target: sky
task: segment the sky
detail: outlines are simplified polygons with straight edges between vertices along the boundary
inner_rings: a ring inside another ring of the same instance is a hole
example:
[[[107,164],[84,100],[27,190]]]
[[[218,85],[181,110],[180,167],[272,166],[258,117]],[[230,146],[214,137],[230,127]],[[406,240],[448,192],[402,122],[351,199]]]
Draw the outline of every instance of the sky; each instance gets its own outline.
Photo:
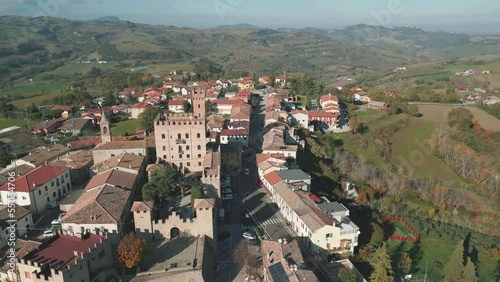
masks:
[[[496,33],[500,24],[500,0],[348,0],[181,0],[0,0],[0,15],[42,16],[46,15],[79,20],[88,20],[106,16],[117,16],[121,19],[139,23],[171,25],[180,27],[209,28],[224,25],[246,23],[263,27],[279,27],[302,28],[306,27],[327,28],[335,28],[358,24],[367,24],[389,26],[399,26],[414,25],[428,30],[437,29],[475,33]]]

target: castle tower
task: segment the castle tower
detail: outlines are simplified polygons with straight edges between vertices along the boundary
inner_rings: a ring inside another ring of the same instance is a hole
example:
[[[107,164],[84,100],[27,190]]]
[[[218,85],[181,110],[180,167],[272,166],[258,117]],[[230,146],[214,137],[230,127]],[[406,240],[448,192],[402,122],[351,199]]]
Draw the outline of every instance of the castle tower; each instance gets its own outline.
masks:
[[[197,88],[195,88],[193,95],[193,112],[196,117],[204,119],[206,111],[205,110],[205,106],[206,88],[205,88],[201,86]]]
[[[103,110],[101,119],[99,123],[101,135],[101,142],[103,143],[107,143],[112,141],[111,133],[110,124],[107,120]]]

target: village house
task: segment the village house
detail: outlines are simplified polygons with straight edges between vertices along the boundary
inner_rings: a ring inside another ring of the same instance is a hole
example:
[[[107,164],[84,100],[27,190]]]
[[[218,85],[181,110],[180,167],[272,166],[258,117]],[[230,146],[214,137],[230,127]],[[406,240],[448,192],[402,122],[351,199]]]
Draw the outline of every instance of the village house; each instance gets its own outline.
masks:
[[[243,121],[226,122],[226,125],[227,129],[232,130],[250,130],[250,121],[242,120]]]
[[[309,123],[316,122],[317,122],[320,127],[325,127],[326,130],[328,130],[336,126],[336,125],[338,121],[338,113],[325,112],[319,111],[308,111],[308,117]]]
[[[56,201],[72,189],[69,167],[41,166],[30,171],[25,174],[17,175],[14,181],[0,186],[0,202],[5,203],[13,202],[18,205],[29,209],[31,213],[37,215],[45,211],[49,203]],[[15,187],[15,191],[8,190],[13,184]]]
[[[94,281],[102,270],[108,270],[113,267],[113,254],[111,248],[110,243],[105,236],[93,234],[84,234],[84,236],[76,237],[60,234],[42,243],[31,250],[21,257],[17,257],[18,277],[20,282],[45,281],[61,282],[78,281]]]
[[[8,245],[9,240],[11,232],[15,232],[16,238],[23,236],[34,227],[33,219],[30,211],[27,209],[16,204],[12,207],[13,206],[9,207],[8,204],[0,204],[0,249]],[[15,229],[12,229],[9,223],[11,221],[15,221]]]
[[[135,88],[124,88],[122,91],[118,92],[118,97],[123,100],[127,98],[128,94],[129,95],[135,96],[136,92]]]
[[[339,102],[338,97],[334,95],[330,94],[325,94],[320,97],[320,105],[324,110],[328,107],[332,107],[332,106],[336,108],[338,113]]]
[[[73,116],[74,112],[74,108],[73,106],[63,105],[56,105],[52,107],[51,106],[50,110],[62,110],[61,117],[67,119]]]
[[[309,118],[308,111],[298,110],[288,113],[290,114],[289,115],[288,119],[290,124],[293,125],[298,125],[303,128],[308,128]]]
[[[251,113],[251,106],[247,104],[243,104],[241,105],[232,107],[230,117],[230,122],[250,121]]]
[[[241,106],[241,105],[245,103],[241,100],[239,99],[231,99],[233,100],[225,99],[216,99],[218,100],[213,100],[211,101],[211,105],[213,106],[215,111],[219,114],[224,115],[230,115],[233,107]]]
[[[275,78],[275,83],[280,85],[282,86],[286,85],[287,79],[288,79],[287,75],[280,75]]]
[[[111,169],[116,169],[135,174],[139,175],[143,175],[145,171],[145,166],[146,164],[144,156],[140,156],[135,154],[127,153],[122,153],[101,162],[93,164],[90,168],[92,176]]]
[[[125,223],[130,222],[130,209],[133,199],[131,190],[107,184],[104,184],[99,186],[85,190],[68,211],[61,220],[61,225],[63,232],[75,236],[83,236],[85,233],[90,232],[97,234],[107,235],[114,246],[118,245],[120,238],[124,235],[122,231],[126,230]]]
[[[223,129],[224,123],[223,117],[219,115],[215,114],[211,115],[210,115],[207,120],[207,129],[212,132],[219,132]]]
[[[47,120],[35,126],[34,127],[32,131],[35,134],[40,134],[40,133],[44,134],[53,133],[57,131],[64,124],[65,118],[59,118],[55,119]]]
[[[220,133],[220,143],[222,144],[235,143],[240,143],[244,145],[242,146],[248,146],[248,142],[249,132],[248,130],[238,130],[223,129]]]
[[[178,99],[172,99],[168,101],[168,110],[173,113],[184,113],[184,100]]]
[[[286,160],[283,154],[256,154],[256,161],[259,178],[259,179],[263,179],[264,175],[265,175],[271,172],[279,170],[284,170],[288,169],[286,165]]]
[[[203,189],[205,197],[214,198],[221,198],[221,162],[222,160],[220,152],[209,152],[205,155],[203,164],[204,166],[204,170],[201,179],[200,179],[203,184]]]
[[[145,102],[140,102],[131,106],[130,111],[130,118],[133,119],[137,119],[139,118],[141,113],[145,111],[146,109],[154,107],[152,104]]]
[[[70,118],[72,119],[65,120],[63,124],[59,129],[61,132],[65,134],[70,133],[73,135],[79,136],[84,134],[85,133],[91,133],[93,129],[96,129],[91,119]]]
[[[277,122],[280,121],[280,112],[278,111],[269,111],[265,113],[265,118],[264,127],[266,127],[269,125]]]
[[[368,103],[367,106],[369,109],[378,110],[382,110],[380,111],[387,110],[387,103],[384,102],[372,101]]]
[[[130,141],[113,141],[105,143],[100,143],[93,149],[93,153],[94,163],[102,162],[112,157],[125,153],[129,153],[138,155],[148,157],[148,149],[146,140],[132,140]]]
[[[93,156],[92,151],[88,150],[80,150],[78,151],[72,151],[58,157],[54,160],[48,163],[51,166],[64,166],[70,168],[70,177],[73,184],[78,184],[84,182],[88,180],[90,176],[90,168],[93,163]]]
[[[254,89],[254,83],[251,77],[242,77],[238,82],[238,89],[241,91],[245,90]]]
[[[271,79],[269,76],[265,76],[263,77],[259,77],[259,83],[266,85],[268,85],[270,83]]]
[[[25,164],[34,167],[43,165],[65,154],[71,150],[67,147],[59,144],[50,145],[52,146],[36,148],[29,152],[29,154],[19,159],[15,160],[9,165],[5,168],[9,168]]]
[[[280,126],[270,129],[270,131],[265,134],[263,138],[262,149],[263,149],[262,154],[283,154],[288,162],[295,163],[297,156],[298,145],[291,145],[285,144],[284,133],[285,127],[281,125]]]

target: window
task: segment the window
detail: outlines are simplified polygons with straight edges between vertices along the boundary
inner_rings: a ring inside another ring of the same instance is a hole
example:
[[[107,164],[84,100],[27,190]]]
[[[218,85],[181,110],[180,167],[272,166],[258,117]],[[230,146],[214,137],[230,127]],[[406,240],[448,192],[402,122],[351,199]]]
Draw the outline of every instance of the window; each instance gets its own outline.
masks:
[[[54,181],[51,181],[51,185],[52,187],[56,184],[55,183]]]
[[[165,139],[165,134],[162,134],[161,137],[163,139]]]
[[[28,217],[25,217],[25,221],[28,222]]]
[[[47,196],[47,202],[51,201],[50,200],[49,196],[48,198]]]
[[[59,179],[56,179],[56,186],[59,186],[60,184]]]
[[[179,132],[178,137],[177,139],[181,139],[181,134]]]
[[[45,191],[48,191],[48,189],[46,185],[45,187]]]
[[[178,147],[178,151],[181,152],[182,152],[182,147],[180,144]]]
[[[164,146],[162,147],[163,151],[166,151],[166,146]]]
[[[25,200],[26,200],[26,196],[22,196],[22,199]]]
[[[197,138],[201,138],[201,134],[199,133],[197,133]]]
[[[69,173],[66,173],[65,177],[68,178],[69,178]]]
[[[111,154],[111,157],[114,157],[115,155],[116,154]]]
[[[187,162],[187,166],[189,167],[190,166],[190,162]]]
[[[167,156],[165,155],[163,155],[163,159],[167,159]]]
[[[105,255],[105,251],[103,250],[101,250],[98,254],[98,259],[102,259]]]
[[[199,150],[201,150],[201,145],[198,145],[197,148]]]
[[[201,162],[198,162],[198,166],[201,166]]]
[[[185,157],[190,158],[190,154],[186,154],[188,155]]]
[[[186,145],[186,150],[189,150],[190,148],[190,146],[188,145]]]
[[[186,140],[187,139],[189,138],[189,134],[187,132],[185,135]]]
[[[41,190],[38,190],[38,194],[41,195]]]
[[[201,158],[201,154],[198,154],[198,158]]]
[[[54,198],[58,195],[57,194],[54,190],[53,194],[53,198]]]

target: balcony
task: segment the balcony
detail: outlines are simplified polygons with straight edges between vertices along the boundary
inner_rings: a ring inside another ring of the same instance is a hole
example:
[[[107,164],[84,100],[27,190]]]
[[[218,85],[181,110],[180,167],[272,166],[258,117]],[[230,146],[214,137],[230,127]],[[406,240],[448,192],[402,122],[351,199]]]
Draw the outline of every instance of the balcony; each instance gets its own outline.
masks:
[[[175,143],[176,141],[176,144],[186,144],[186,140],[184,139],[176,139]]]

